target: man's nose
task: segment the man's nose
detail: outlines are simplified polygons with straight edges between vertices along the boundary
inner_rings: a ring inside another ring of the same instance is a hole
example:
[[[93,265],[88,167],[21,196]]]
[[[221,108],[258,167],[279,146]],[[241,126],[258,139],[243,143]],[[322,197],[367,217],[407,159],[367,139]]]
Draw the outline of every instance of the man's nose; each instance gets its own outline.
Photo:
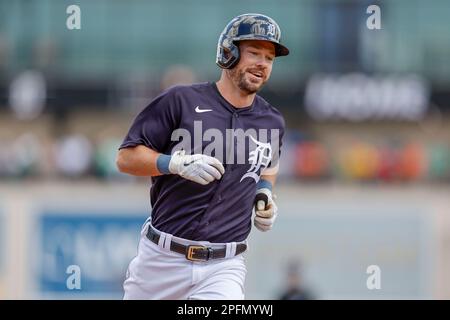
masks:
[[[266,69],[268,67],[269,63],[265,57],[259,57],[257,60],[256,64],[258,67]]]

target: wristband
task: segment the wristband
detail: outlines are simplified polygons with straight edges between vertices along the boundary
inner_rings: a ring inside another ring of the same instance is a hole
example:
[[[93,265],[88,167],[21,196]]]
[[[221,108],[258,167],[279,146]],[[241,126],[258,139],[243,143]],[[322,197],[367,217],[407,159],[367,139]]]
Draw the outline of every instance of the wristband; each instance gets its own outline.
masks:
[[[256,188],[257,190],[265,188],[270,190],[271,192],[272,190],[272,183],[269,181],[264,179],[260,179],[258,183],[257,184]]]
[[[169,165],[171,158],[171,156],[163,154],[160,154],[157,159],[157,163],[156,164],[157,168],[161,173],[166,174],[170,174]]]

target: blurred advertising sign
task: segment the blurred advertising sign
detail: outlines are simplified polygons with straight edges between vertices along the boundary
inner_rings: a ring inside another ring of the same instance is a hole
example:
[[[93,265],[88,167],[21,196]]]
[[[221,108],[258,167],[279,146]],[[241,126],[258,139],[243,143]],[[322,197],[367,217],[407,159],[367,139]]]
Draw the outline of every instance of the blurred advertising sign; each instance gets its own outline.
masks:
[[[307,81],[304,102],[307,113],[315,120],[347,120],[352,121],[375,120],[402,120],[411,121],[420,120],[426,113],[430,100],[429,88],[425,80],[415,74],[401,75],[387,75],[371,76],[360,73],[352,73],[348,74],[316,74]]]
[[[63,294],[70,293],[115,295],[120,296],[123,292],[122,285],[128,264],[136,254],[141,227],[145,220],[147,214],[130,214],[130,212],[124,212],[120,215],[103,214],[103,215],[81,212],[77,214],[60,212],[44,212],[40,218],[40,247],[38,275],[41,292]],[[74,288],[70,283],[75,276],[79,276],[79,288]]]
[[[432,248],[432,233],[430,217],[426,214],[426,209],[405,204],[403,199],[396,201],[390,200],[390,191],[376,191],[380,200],[377,204],[369,203],[364,199],[356,199],[349,197],[347,201],[341,200],[337,202],[331,201],[318,204],[314,200],[290,201],[281,202],[280,209],[285,213],[284,218],[279,221],[270,238],[258,233],[252,234],[252,241],[259,246],[247,254],[248,268],[256,271],[258,265],[264,264],[264,271],[248,276],[249,295],[256,299],[263,298],[259,293],[266,291],[265,287],[277,288],[280,282],[277,278],[280,274],[280,269],[285,267],[284,263],[294,260],[300,261],[306,266],[302,279],[320,299],[417,299],[430,298],[432,291],[435,252]],[[369,290],[366,285],[368,277],[367,266],[375,265],[381,267],[381,290]],[[270,248],[271,259],[267,259],[264,248]],[[269,280],[267,274],[278,275]]]

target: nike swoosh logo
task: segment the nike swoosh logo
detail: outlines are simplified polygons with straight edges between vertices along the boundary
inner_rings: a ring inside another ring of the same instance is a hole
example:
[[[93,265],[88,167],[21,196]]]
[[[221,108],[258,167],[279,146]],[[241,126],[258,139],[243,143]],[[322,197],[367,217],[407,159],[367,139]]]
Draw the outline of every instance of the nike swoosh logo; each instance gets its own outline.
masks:
[[[188,163],[184,163],[182,164],[186,167],[193,163],[197,161],[198,160],[192,160],[192,161]]]
[[[212,111],[212,109],[200,109],[200,108],[198,105],[195,109],[196,112],[198,113],[202,113]]]

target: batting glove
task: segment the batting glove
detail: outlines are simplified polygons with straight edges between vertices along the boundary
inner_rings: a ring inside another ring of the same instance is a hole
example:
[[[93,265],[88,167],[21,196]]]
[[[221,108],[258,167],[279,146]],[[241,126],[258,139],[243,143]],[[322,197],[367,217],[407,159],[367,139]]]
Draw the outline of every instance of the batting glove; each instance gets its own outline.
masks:
[[[276,219],[278,214],[278,210],[277,206],[273,200],[275,198],[275,194],[272,198],[272,193],[270,189],[267,188],[257,189],[255,208],[254,209],[255,211],[254,224],[257,229],[263,232],[265,232],[271,229]]]
[[[220,180],[225,171],[225,170],[221,162],[217,159],[213,157],[201,154],[185,155],[185,150],[174,152],[169,163],[169,168],[170,173],[179,175],[184,178],[203,185],[206,185],[215,180]]]

